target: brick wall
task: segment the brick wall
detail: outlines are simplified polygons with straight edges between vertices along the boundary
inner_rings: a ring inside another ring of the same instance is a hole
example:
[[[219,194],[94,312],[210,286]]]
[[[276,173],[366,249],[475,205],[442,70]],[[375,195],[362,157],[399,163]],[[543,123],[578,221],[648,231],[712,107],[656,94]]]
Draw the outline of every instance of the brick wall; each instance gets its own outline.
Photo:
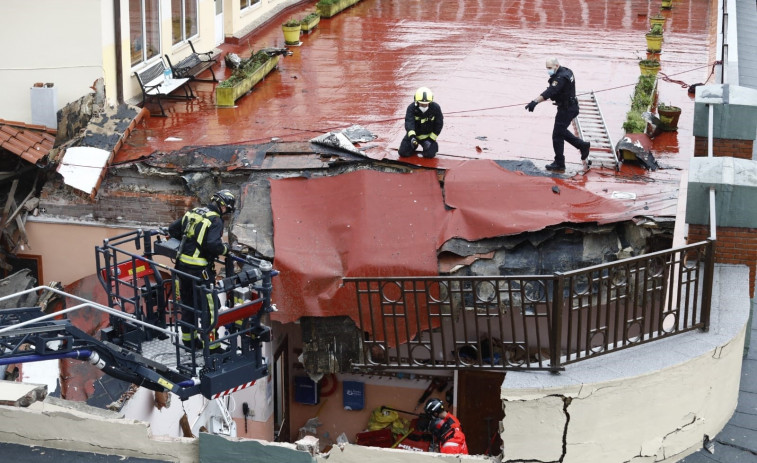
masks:
[[[749,269],[749,283],[750,297],[754,298],[755,275],[757,268],[757,228],[716,227],[715,263],[748,265]],[[709,225],[689,225],[688,243],[694,243],[706,240],[709,235]]]
[[[747,140],[725,139],[713,138],[713,155],[716,157],[731,157],[752,160],[753,140]],[[707,157],[707,137],[695,137],[694,157]]]
[[[48,196],[41,199],[40,206],[45,215],[69,217],[74,219],[89,220],[103,223],[118,224],[136,223],[148,226],[166,226],[179,217],[183,215],[185,211],[199,204],[194,197],[183,195],[126,191],[111,191],[106,194],[100,195],[95,203],[83,200],[57,201],[53,198]]]

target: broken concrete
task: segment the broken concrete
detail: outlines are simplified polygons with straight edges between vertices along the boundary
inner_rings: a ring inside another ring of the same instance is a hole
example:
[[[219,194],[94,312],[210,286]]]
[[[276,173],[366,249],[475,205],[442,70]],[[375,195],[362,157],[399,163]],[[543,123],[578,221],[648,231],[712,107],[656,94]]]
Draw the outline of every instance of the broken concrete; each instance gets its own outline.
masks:
[[[9,295],[33,288],[37,285],[36,279],[31,276],[31,270],[27,269],[23,269],[1,280],[0,281],[0,296],[4,296]],[[25,307],[32,307],[36,305],[38,296],[34,293],[30,293],[16,297],[0,302],[0,310],[3,309]]]
[[[33,403],[39,401],[44,400],[47,395],[47,385],[42,385],[21,383],[9,381],[0,380],[0,405],[19,407],[27,407]]]

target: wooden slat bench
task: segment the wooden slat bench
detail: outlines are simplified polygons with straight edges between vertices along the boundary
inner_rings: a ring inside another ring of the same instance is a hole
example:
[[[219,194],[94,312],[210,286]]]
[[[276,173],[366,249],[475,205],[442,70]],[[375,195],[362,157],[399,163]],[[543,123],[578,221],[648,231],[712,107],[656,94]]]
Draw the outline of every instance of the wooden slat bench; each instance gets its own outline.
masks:
[[[218,82],[213,70],[213,65],[217,63],[217,59],[212,57],[212,52],[207,52],[197,53],[190,39],[189,43],[192,53],[180,61],[174,66],[171,61],[168,55],[164,55],[173,73],[174,77],[184,78],[188,78],[194,81]],[[205,70],[210,70],[213,79],[197,78],[197,76]]]
[[[162,60],[158,60],[156,63],[141,71],[136,72],[137,79],[142,89],[143,96],[142,107],[150,99],[157,100],[161,110],[161,116],[166,117],[166,115],[160,99],[193,99],[195,96],[189,83],[190,78],[173,78],[166,82],[164,76],[165,65]],[[181,87],[184,92],[184,96],[170,94]]]

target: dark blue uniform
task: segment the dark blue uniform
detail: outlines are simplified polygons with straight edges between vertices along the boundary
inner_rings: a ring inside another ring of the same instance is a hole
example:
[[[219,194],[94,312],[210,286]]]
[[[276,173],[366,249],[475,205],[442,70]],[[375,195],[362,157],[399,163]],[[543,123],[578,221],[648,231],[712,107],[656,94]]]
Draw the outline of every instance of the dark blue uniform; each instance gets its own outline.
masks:
[[[428,109],[425,113],[420,110],[415,102],[407,106],[405,121],[406,134],[401,143],[398,152],[401,157],[410,157],[418,147],[412,145],[411,138],[415,137],[423,149],[423,157],[428,158],[432,158],[438,153],[438,144],[436,140],[443,128],[443,115],[440,106],[435,102],[429,103]]]
[[[578,102],[576,97],[574,73],[568,68],[560,66],[553,76],[549,77],[549,87],[540,95],[546,100],[553,100],[557,107],[552,137],[553,147],[555,154],[555,164],[565,167],[564,140],[577,149],[587,148],[588,144],[573,134],[568,128],[573,119],[578,116],[579,112]]]

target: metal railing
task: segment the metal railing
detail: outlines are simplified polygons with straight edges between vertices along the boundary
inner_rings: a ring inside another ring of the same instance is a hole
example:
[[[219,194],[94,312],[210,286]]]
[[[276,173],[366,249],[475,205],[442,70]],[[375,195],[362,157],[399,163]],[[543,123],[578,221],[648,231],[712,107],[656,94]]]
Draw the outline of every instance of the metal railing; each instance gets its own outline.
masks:
[[[345,278],[345,283],[354,285],[357,299],[358,328],[362,334],[362,357],[352,364],[356,369],[476,369],[497,370],[520,369],[560,371],[565,365],[696,329],[706,330],[709,324],[714,242],[710,240],[682,247],[554,275],[441,277]]]

